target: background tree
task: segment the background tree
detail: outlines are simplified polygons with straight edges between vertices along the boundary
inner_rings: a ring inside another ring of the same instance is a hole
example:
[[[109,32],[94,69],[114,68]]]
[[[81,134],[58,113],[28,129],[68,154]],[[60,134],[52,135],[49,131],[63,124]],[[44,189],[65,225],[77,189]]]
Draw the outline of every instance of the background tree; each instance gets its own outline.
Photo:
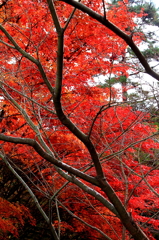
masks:
[[[155,6],[153,2],[143,1],[128,1],[127,5],[130,11],[138,13],[143,13],[142,17],[135,19],[136,25],[135,30],[141,32],[143,35],[143,41],[141,45],[142,53],[152,67],[153,68],[157,68],[158,64],[158,15],[158,10]],[[149,106],[149,109],[153,108],[154,104],[156,106],[157,94],[155,94],[156,98],[153,102],[154,96],[154,92],[158,93],[157,92],[157,88],[152,82],[147,80],[147,90],[145,90],[145,79],[144,81],[145,76],[144,74],[144,78],[141,73],[141,68],[139,72],[135,65],[136,71],[131,72],[131,69],[129,72],[129,76],[119,76],[121,75],[112,76],[112,80],[106,78],[106,86],[114,85],[117,87],[120,82],[121,93],[121,97],[122,101],[127,101],[132,103],[129,104],[133,104],[134,109],[146,109],[146,106]],[[133,52],[130,48],[127,48],[125,52],[125,58],[122,59],[122,61],[126,60],[131,62],[136,60],[135,56]],[[112,1],[112,4],[116,7],[120,7],[120,1]],[[141,87],[140,79],[143,78],[142,85]],[[148,86],[150,82],[150,86]],[[112,6],[109,7],[112,8]]]

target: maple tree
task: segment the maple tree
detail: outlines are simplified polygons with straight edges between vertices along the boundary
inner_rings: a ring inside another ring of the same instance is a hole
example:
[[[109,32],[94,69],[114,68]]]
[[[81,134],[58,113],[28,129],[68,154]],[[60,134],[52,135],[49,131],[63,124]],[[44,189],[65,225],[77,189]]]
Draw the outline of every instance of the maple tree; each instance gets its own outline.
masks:
[[[4,198],[0,198],[0,208],[1,212],[0,217],[0,235],[1,239],[5,239],[7,237],[6,234],[7,231],[11,233],[16,237],[18,237],[18,231],[19,225],[24,225],[24,220],[28,218],[30,219],[31,223],[31,224],[35,225],[35,221],[30,214],[27,208],[22,205],[23,206],[18,205],[14,205],[10,203],[6,200]]]
[[[66,236],[72,239],[77,239],[78,234],[83,233],[84,239],[131,239],[154,239],[152,232],[158,230],[158,213],[159,207],[158,194],[158,173],[156,161],[159,144],[156,140],[158,132],[157,127],[150,122],[150,114],[140,111],[135,111],[124,103],[120,105],[118,91],[114,88],[102,88],[95,84],[94,77],[101,75],[106,76],[119,75],[128,76],[130,70],[143,67],[148,74],[159,80],[159,76],[149,65],[137,46],[145,39],[143,34],[135,30],[136,24],[134,19],[142,17],[143,13],[136,13],[128,11],[127,2],[119,2],[118,6],[112,6],[104,1],[86,1],[80,2],[72,0],[64,1],[3,1],[0,5],[0,27],[1,33],[0,44],[1,58],[0,62],[1,76],[0,86],[1,92],[1,109],[0,117],[1,131],[0,136],[1,144],[0,161],[4,163],[28,192],[50,229],[53,239],[61,239]],[[9,231],[17,237],[18,230],[14,228],[12,217],[9,213],[9,209],[13,209],[13,216],[19,223],[24,224],[25,215],[28,211],[27,217],[31,219],[31,223],[35,224],[27,208],[23,205],[16,205],[10,203],[0,219],[2,232]],[[140,62],[136,63],[125,61],[128,45],[132,50]],[[7,221],[8,227],[4,228],[3,218]],[[1,200],[6,204],[5,196]],[[40,199],[46,199],[44,205]]]

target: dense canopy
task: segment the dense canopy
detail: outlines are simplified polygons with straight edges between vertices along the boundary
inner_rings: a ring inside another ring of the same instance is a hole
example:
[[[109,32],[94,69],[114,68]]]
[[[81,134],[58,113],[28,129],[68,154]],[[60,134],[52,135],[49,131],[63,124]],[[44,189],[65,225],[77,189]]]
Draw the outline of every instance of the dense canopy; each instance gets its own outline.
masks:
[[[122,239],[155,239],[159,230],[159,188],[158,151],[159,147],[158,136],[157,108],[155,103],[153,112],[133,105],[144,100],[140,98],[135,102],[129,100],[128,91],[134,88],[134,84],[126,82],[130,75],[138,77],[139,73],[144,72],[159,80],[159,76],[155,68],[151,68],[149,61],[139,49],[141,44],[147,40],[142,24],[146,13],[142,7],[137,12],[130,1],[123,0],[111,4],[104,0],[89,1],[85,0],[79,1],[73,0],[61,1],[25,0],[9,1],[5,0],[0,2],[0,109],[0,179],[1,183],[0,198],[0,239],[53,239],[57,240],[68,239],[107,239],[111,240]],[[155,90],[153,100],[157,99]]]

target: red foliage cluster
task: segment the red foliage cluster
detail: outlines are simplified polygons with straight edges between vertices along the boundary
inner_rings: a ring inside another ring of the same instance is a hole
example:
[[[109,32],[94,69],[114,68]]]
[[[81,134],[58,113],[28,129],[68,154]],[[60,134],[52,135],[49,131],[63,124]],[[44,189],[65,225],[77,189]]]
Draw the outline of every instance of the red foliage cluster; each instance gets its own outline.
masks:
[[[157,214],[159,208],[158,193],[158,170],[156,170],[155,152],[159,147],[158,143],[155,138],[156,127],[151,125],[146,120],[150,118],[149,114],[139,111],[134,111],[131,107],[124,104],[120,106],[115,100],[118,96],[116,89],[102,88],[94,84],[94,76],[101,74],[105,76],[113,74],[128,76],[128,70],[133,69],[133,64],[128,66],[122,59],[125,55],[127,48],[127,44],[112,32],[95,22],[88,16],[77,10],[70,22],[65,34],[64,53],[63,88],[61,98],[64,113],[83,133],[89,136],[98,154],[107,180],[121,200],[128,211],[149,236],[153,239],[151,231],[159,229]],[[38,141],[45,150],[51,151],[57,159],[92,176],[97,176],[89,154],[84,144],[63,125],[56,115],[51,94],[45,81],[49,80],[52,87],[55,87],[56,69],[57,36],[55,29],[52,25],[52,19],[45,1],[19,1],[9,1],[1,10],[0,22],[18,45],[19,52],[13,47],[14,43],[4,32],[0,44],[0,49],[2,56],[0,60],[2,75],[2,90],[1,107],[4,113],[0,121],[1,133],[10,136],[33,139]],[[32,183],[38,190],[37,194],[40,199],[44,195],[50,197],[57,193],[59,211],[63,211],[63,218],[60,223],[55,218],[52,223],[56,227],[60,227],[63,233],[68,229],[74,232],[88,232],[90,237],[95,236],[100,239],[101,233],[81,223],[75,218],[68,219],[66,212],[70,211],[79,218],[109,235],[113,240],[121,238],[123,229],[120,221],[113,213],[92,197],[69,182],[64,188],[63,186],[66,180],[59,175],[54,167],[39,156],[37,152],[27,145],[16,144],[0,141],[1,145],[7,157],[21,168],[26,174],[30,173]],[[23,226],[25,218],[29,218],[33,225],[34,221],[25,207],[20,205],[14,205],[0,198],[0,227],[3,232],[10,231],[13,235],[18,236],[18,230],[17,223]],[[129,12],[125,3],[120,2],[119,6],[111,7],[107,12],[107,16],[110,21],[116,23],[119,28],[130,35],[135,28],[134,18],[142,15]],[[63,28],[72,10],[64,3],[55,0],[56,9]],[[101,12],[101,1],[85,1],[87,5],[98,12]],[[136,44],[141,42],[143,36],[139,33],[135,33],[133,37]],[[103,196],[103,192],[97,187],[93,188]],[[30,53],[30,60],[25,56]],[[125,239],[130,239],[127,232]],[[36,64],[35,58],[41,65]],[[42,77],[41,72],[45,73]]]

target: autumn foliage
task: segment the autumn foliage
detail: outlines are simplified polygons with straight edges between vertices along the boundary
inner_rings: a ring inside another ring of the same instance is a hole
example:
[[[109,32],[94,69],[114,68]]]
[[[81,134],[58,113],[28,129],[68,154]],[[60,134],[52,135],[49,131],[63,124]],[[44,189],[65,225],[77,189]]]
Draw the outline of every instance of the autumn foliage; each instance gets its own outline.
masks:
[[[144,239],[155,239],[153,234],[159,230],[158,218],[159,204],[158,176],[159,172],[157,158],[159,144],[157,140],[157,126],[150,121],[150,114],[143,111],[134,111],[130,104],[120,102],[121,94],[116,88],[110,87],[102,88],[95,80],[95,76],[101,76],[108,80],[113,76],[128,76],[130,72],[135,72],[140,63],[125,60],[128,53],[128,43],[111,30],[80,10],[74,8],[63,1],[55,1],[53,6],[52,1],[14,1],[10,0],[0,6],[0,19],[1,27],[0,50],[1,54],[0,63],[1,78],[0,83],[0,108],[0,139],[1,149],[0,156],[2,164],[8,162],[34,193],[48,218],[44,217],[51,230],[56,232],[53,239],[131,239],[132,234],[135,240],[146,234]],[[35,206],[26,200],[26,191],[22,190],[18,199],[5,196],[0,198],[0,234],[9,239],[9,235],[19,238],[18,231],[26,222],[35,225],[40,213],[34,211]],[[142,12],[138,14],[129,11],[127,0],[113,6],[109,4],[102,5],[102,1],[83,1],[86,6],[100,14],[104,14],[108,21],[114,24],[122,31],[130,37],[137,46],[143,41],[144,37],[137,29],[136,19],[143,16]],[[122,210],[135,227],[140,226],[140,235],[133,234],[125,222],[120,211],[107,191],[107,185],[119,200]],[[3,181],[3,189],[7,188],[11,180],[7,180],[6,186]],[[32,202],[36,205],[37,201],[33,198]],[[16,190],[12,195],[16,196]]]
[[[18,228],[23,226],[26,219],[29,219],[31,222],[31,224],[35,225],[35,221],[30,214],[29,210],[25,207],[23,205],[21,206],[18,204],[14,204],[10,203],[6,200],[2,198],[0,198],[0,235],[1,239],[6,239],[7,237],[6,233],[9,232],[13,234],[14,236],[18,238]]]

